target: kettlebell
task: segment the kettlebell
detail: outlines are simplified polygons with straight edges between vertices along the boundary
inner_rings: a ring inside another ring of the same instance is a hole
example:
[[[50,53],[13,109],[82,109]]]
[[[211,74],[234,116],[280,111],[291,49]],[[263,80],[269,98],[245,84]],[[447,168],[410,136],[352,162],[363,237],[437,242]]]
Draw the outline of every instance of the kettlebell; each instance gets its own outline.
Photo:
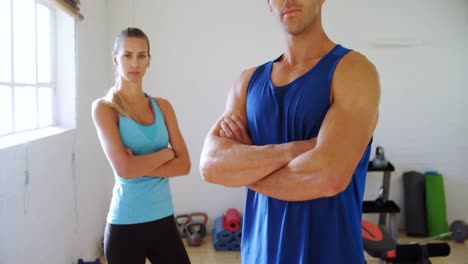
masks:
[[[190,247],[191,246],[200,246],[202,243],[202,233],[206,233],[206,229],[204,224],[200,223],[188,223],[185,227],[185,232],[187,237],[187,241]]]
[[[203,229],[202,227],[199,232],[202,238],[204,238],[206,234],[206,224],[208,220],[208,217],[206,213],[202,212],[194,212],[189,215],[187,221],[189,223],[199,223],[203,225]]]
[[[175,216],[176,223],[177,227],[180,237],[185,237],[186,235],[185,231],[185,227],[187,224],[189,219],[189,215],[185,214],[183,214]]]
[[[379,146],[377,146],[375,156],[373,160],[373,167],[378,168],[386,168],[388,164],[388,161],[386,160],[384,152],[383,147]]]

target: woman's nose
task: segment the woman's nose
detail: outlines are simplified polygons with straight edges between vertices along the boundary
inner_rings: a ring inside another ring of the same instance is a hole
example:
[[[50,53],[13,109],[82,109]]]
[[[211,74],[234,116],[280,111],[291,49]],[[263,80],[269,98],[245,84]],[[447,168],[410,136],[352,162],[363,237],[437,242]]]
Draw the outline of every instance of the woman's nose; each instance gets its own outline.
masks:
[[[136,59],[132,59],[131,62],[131,67],[134,68],[137,66],[138,62],[138,60]]]

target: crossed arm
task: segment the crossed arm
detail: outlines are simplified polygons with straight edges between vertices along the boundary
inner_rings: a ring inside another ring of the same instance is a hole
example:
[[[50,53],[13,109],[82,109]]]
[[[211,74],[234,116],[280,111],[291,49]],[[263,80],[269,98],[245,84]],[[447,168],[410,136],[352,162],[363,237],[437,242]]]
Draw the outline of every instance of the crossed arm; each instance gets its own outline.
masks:
[[[168,131],[171,148],[165,148],[159,151],[145,155],[134,156],[130,150],[124,146],[119,135],[117,122],[118,118],[117,114],[107,103],[100,99],[94,102],[92,108],[92,115],[103,150],[112,167],[120,177],[127,179],[132,179],[144,176],[165,177],[170,177],[188,174],[190,167],[190,160],[187,148],[178,126],[176,116],[172,107],[168,101],[160,98],[155,98],[163,114]]]
[[[200,160],[200,172],[205,181],[231,187],[238,187],[251,184],[274,172],[283,167],[293,158],[311,148],[314,142],[306,141],[296,142],[274,145],[256,146],[251,144],[251,141],[247,134],[244,126],[245,122],[245,99],[248,80],[249,80],[255,69],[251,69],[242,73],[236,82],[228,97],[226,109],[223,115],[216,123],[210,131],[205,141]],[[239,142],[226,137],[225,133],[230,133],[233,131],[239,132]],[[231,126],[233,130],[227,129],[227,126]]]
[[[331,106],[322,124],[318,137],[309,141],[316,140],[316,144],[311,144],[301,152],[290,153],[280,151],[275,154],[284,158],[283,163],[272,160],[272,164],[276,165],[275,169],[259,171],[252,178],[249,170],[243,170],[245,180],[239,182],[258,192],[281,200],[296,201],[307,200],[336,195],[347,187],[354,171],[375,129],[378,118],[378,107],[380,95],[379,83],[377,73],[373,65],[361,55],[353,52],[343,58],[336,69],[332,83],[332,91]],[[250,146],[245,143],[250,141],[242,134],[247,134],[243,125],[245,118],[245,89],[244,94],[235,98],[242,103],[230,109],[237,109],[236,113],[239,117],[221,118],[212,130],[206,141],[213,142],[231,141],[230,145],[212,144],[205,144],[204,153],[220,153],[220,158],[212,159],[210,155],[206,155],[205,159],[213,163],[212,167],[221,168],[225,160],[234,159],[238,157],[230,155],[232,149],[237,147],[237,155],[242,157],[242,150],[248,150]],[[205,180],[229,186],[230,177],[235,177],[236,167],[231,165],[221,170],[217,170],[217,175]],[[210,167],[205,171],[201,165],[202,175],[209,172]],[[282,146],[273,144],[272,148]],[[290,142],[299,144],[304,142]],[[253,155],[249,158],[255,159]],[[228,99],[228,109],[230,103]]]

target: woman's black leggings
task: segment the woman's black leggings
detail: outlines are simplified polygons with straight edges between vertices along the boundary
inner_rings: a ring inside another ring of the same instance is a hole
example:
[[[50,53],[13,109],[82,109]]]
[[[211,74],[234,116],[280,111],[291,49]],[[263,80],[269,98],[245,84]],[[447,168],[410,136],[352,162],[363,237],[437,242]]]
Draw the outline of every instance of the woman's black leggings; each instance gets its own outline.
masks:
[[[107,224],[104,237],[104,252],[108,264],[144,264],[147,258],[152,263],[162,264],[169,263],[185,264],[190,262],[189,258],[178,232],[175,221],[174,216],[172,215],[155,221],[138,224],[123,225]]]

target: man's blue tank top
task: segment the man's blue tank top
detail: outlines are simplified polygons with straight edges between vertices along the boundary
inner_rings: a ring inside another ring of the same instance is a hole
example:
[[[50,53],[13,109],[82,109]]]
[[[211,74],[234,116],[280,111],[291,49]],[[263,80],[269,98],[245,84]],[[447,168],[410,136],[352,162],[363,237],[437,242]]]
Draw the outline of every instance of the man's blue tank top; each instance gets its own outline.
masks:
[[[115,182],[112,199],[106,222],[113,224],[132,224],[148,222],[163,218],[173,214],[173,205],[168,178],[151,177],[147,176],[133,179],[125,179],[121,177],[114,171]],[[152,97],[147,96],[150,100],[155,118],[153,123],[149,125],[143,125],[138,123],[129,117],[125,117],[119,114],[119,133],[124,146],[131,149],[134,156],[149,154],[160,150],[168,146],[169,138],[163,115],[159,107]]]
[[[284,201],[272,198],[248,189],[246,199],[243,223],[242,248],[242,264],[277,264],[320,263],[325,264],[352,263],[364,263],[364,258],[361,234],[361,217],[363,196],[371,146],[369,144],[353,175],[349,185],[344,191],[332,197],[296,202]],[[258,67],[252,76],[247,88],[246,111],[248,131],[255,145],[278,144],[294,141],[310,139],[318,136],[319,130],[330,105],[331,82],[336,65],[349,50],[341,46],[337,45],[307,72],[286,86],[274,87],[270,79],[273,61]]]

